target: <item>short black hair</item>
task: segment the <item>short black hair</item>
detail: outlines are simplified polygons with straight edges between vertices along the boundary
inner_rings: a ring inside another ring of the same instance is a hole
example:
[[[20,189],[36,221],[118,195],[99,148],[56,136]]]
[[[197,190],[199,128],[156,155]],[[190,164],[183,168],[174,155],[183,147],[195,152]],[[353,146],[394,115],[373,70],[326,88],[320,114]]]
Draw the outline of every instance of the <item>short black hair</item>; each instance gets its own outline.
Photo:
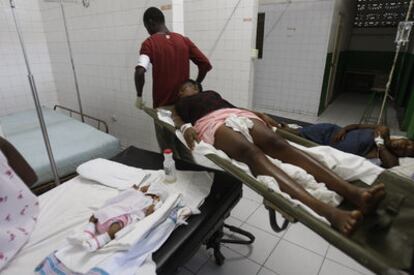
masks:
[[[155,7],[150,7],[144,12],[143,19],[145,23],[149,23],[150,22],[154,24],[154,23],[163,24],[165,23],[165,19],[164,15],[161,10]]]

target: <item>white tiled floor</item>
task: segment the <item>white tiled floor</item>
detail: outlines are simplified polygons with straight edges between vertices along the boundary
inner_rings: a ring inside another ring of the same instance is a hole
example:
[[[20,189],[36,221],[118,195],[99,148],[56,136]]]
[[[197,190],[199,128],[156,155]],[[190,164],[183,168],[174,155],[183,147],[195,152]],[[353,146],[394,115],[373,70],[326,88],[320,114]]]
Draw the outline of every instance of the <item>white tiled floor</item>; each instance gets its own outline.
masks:
[[[344,126],[355,123],[359,123],[360,120],[369,102],[370,94],[358,93],[341,93],[333,102],[318,118],[316,122],[328,122],[337,124],[341,126]],[[399,133],[398,126],[397,115],[395,110],[390,104],[387,110],[387,124],[394,132]],[[378,117],[379,112],[380,108],[380,102],[377,100],[376,105],[377,107],[373,110],[372,114],[372,118]],[[375,119],[371,119],[369,123],[374,123]]]
[[[279,233],[273,232],[269,224],[267,210],[261,205],[261,198],[248,188],[244,186],[244,196],[225,223],[238,226],[254,234],[256,238],[255,242],[250,246],[231,244],[222,245],[222,252],[226,258],[223,266],[216,266],[211,250],[207,251],[204,247],[182,268],[178,271],[176,275],[212,274],[229,275],[309,275],[328,275],[332,274],[339,275],[369,275],[374,274],[325,241],[306,227],[298,223],[290,226],[285,232]],[[229,237],[236,238],[235,234]]]

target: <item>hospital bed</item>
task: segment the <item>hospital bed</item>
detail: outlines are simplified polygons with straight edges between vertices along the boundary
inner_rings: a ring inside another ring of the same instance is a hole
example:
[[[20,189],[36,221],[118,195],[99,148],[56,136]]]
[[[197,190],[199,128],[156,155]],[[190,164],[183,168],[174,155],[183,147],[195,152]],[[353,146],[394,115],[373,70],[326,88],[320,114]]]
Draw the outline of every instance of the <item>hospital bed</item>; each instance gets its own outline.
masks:
[[[39,197],[41,208],[41,214],[35,229],[29,241],[4,270],[4,274],[30,274],[41,261],[52,253],[57,247],[72,231],[74,227],[85,222],[90,212],[70,206],[74,204],[79,206],[86,205],[93,205],[115,195],[119,191],[96,184],[85,184],[79,176],[65,183],[43,194]],[[200,208],[201,214],[192,216],[187,220],[188,225],[177,228],[163,245],[152,255],[157,267],[157,274],[174,274],[178,267],[182,266],[197,252],[201,245],[205,244],[209,247],[213,248],[218,264],[222,263],[224,258],[220,252],[220,243],[227,242],[223,237],[224,220],[229,216],[232,209],[242,197],[242,185],[240,181],[225,173],[218,171],[211,171],[215,173],[210,193],[204,201]],[[163,158],[162,154],[142,150],[135,147],[130,147],[115,156],[112,160],[129,166],[153,170],[162,169]],[[204,167],[177,160],[176,165],[178,170],[195,171],[207,171]],[[237,243],[248,244],[254,242],[254,236],[247,232],[230,227],[247,237]]]
[[[73,175],[78,165],[88,160],[100,157],[103,158],[111,158],[121,151],[120,141],[116,138],[108,134],[108,128],[105,122],[86,115],[85,118],[89,121],[95,121],[98,128],[103,128],[105,132],[99,130],[70,116],[77,112],[61,106],[56,105],[53,111],[43,106],[43,111],[59,176],[63,178]],[[48,188],[50,182],[54,180],[39,124],[35,110],[29,110],[0,117],[0,124],[5,138],[17,148],[35,171],[38,177],[38,181],[31,187],[37,194],[43,189]],[[68,112],[70,115],[63,114],[58,109]]]
[[[344,236],[311,214],[300,206],[296,206],[282,196],[267,187],[230,162],[214,154],[206,154],[207,158],[228,173],[234,176],[263,197],[265,206],[269,212],[270,223],[273,229],[278,232],[285,230],[290,222],[301,222],[329,242],[369,269],[378,274],[414,274],[414,182],[406,178],[401,177],[388,171],[384,171],[376,180],[374,184],[384,182],[387,196],[380,204],[375,215],[365,217],[364,221],[351,237]],[[288,140],[307,147],[315,146],[314,143],[285,131],[278,130],[278,133]],[[175,133],[174,127],[158,119],[157,111],[146,107],[144,111],[153,118],[156,123]],[[285,219],[280,226],[276,220],[275,211],[280,212]],[[365,184],[361,181],[356,181],[352,184],[360,186]],[[346,209],[350,206],[344,203],[339,206]]]

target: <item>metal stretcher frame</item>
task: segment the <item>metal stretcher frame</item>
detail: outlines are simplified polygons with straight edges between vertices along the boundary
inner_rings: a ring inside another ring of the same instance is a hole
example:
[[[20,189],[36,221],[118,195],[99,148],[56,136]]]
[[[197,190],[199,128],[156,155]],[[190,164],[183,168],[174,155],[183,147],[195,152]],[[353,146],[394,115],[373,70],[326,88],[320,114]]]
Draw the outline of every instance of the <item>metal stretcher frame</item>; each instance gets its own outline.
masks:
[[[369,269],[378,274],[414,274],[414,259],[413,255],[414,239],[414,182],[387,171],[381,174],[375,182],[383,182],[386,186],[387,197],[380,205],[385,215],[377,217],[367,217],[364,222],[351,237],[347,237],[316,218],[299,206],[295,206],[278,194],[269,189],[236,166],[214,154],[207,154],[207,158],[227,172],[237,178],[264,198],[264,204],[273,211],[278,211],[291,221],[299,221],[345,253]],[[282,130],[278,130],[279,134],[289,140],[309,147],[317,144]],[[156,110],[145,107],[144,111],[158,124],[175,133],[175,128],[163,122],[158,119]],[[387,245],[395,242],[397,246],[390,249]],[[288,221],[285,221],[280,231],[287,227]],[[274,219],[271,224],[279,230]],[[362,186],[363,182],[355,182],[354,184]],[[406,230],[402,233],[398,232],[402,229]],[[406,207],[408,211],[403,211]],[[376,221],[381,218],[380,222]]]

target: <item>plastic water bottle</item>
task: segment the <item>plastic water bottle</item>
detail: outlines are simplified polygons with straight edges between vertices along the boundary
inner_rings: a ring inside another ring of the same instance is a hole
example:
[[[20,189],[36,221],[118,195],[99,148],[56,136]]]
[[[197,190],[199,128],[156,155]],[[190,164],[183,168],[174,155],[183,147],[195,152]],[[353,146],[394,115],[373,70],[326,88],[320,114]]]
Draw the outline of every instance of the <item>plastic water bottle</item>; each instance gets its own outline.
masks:
[[[173,159],[173,153],[171,149],[165,149],[163,153],[164,155],[164,160],[163,164],[165,175],[165,181],[171,183],[175,182],[177,178],[176,177],[176,171],[175,162]]]

